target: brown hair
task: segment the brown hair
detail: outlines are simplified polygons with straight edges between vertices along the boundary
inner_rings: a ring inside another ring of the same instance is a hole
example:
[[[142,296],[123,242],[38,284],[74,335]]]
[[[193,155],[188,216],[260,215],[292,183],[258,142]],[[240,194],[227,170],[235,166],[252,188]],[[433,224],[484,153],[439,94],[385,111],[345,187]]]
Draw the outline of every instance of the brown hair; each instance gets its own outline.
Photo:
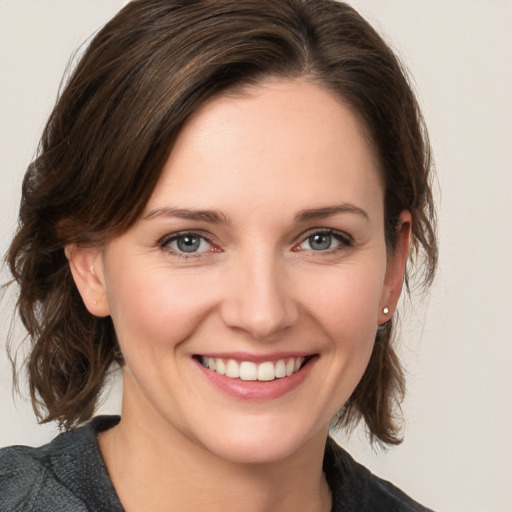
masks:
[[[202,104],[225,91],[253,84],[268,76],[292,78],[305,76],[344,98],[360,116],[376,150],[385,182],[385,228],[388,251],[392,254],[398,216],[403,209],[412,213],[413,250],[409,266],[423,253],[423,286],[431,283],[437,260],[433,202],[430,184],[430,149],[419,108],[399,62],[378,34],[348,5],[332,0],[136,0],[127,5],[94,37],[63,91],[45,127],[37,159],[29,166],[24,181],[18,228],[6,258],[20,290],[17,308],[32,344],[28,365],[30,390],[34,408],[41,421],[57,420],[63,427],[71,427],[90,418],[110,366],[122,362],[111,318],[96,318],[86,310],[71,275],[63,247],[70,243],[99,243],[128,229],[140,216],[152,192],[177,135],[187,118]],[[364,417],[371,439],[391,444],[400,442],[395,413],[404,393],[404,375],[392,345],[393,321],[378,329],[374,350],[366,373],[338,416],[337,425],[352,425]]]

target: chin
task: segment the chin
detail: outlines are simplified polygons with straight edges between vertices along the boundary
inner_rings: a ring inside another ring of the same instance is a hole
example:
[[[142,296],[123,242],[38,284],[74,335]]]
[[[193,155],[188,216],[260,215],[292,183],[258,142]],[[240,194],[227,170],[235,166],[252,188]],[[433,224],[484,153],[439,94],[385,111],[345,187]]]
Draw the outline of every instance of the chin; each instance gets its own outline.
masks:
[[[281,426],[276,423],[265,425],[255,420],[256,425],[239,428],[223,429],[213,434],[208,434],[202,445],[212,454],[225,460],[238,464],[265,464],[278,462],[300,454],[301,452],[309,450],[310,445],[319,442],[323,444],[328,432],[327,427],[313,431],[299,428],[289,423],[285,426]]]
[[[231,439],[228,443],[218,444],[214,447],[205,446],[213,455],[235,464],[266,464],[275,463],[286,459],[291,456],[298,450],[298,446],[281,441],[271,443],[271,444],[257,440],[249,440],[245,441]]]

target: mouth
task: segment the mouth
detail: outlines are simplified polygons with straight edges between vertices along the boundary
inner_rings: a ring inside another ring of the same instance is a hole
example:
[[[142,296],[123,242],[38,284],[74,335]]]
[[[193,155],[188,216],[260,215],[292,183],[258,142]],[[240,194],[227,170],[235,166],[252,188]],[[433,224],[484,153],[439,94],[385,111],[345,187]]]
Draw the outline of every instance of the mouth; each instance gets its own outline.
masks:
[[[198,355],[194,357],[206,368],[213,372],[231,379],[238,379],[244,381],[260,381],[267,382],[292,376],[301,370],[315,356],[304,356],[288,357],[275,360],[262,361],[258,363],[253,361],[242,360],[238,360],[230,358],[212,357]]]

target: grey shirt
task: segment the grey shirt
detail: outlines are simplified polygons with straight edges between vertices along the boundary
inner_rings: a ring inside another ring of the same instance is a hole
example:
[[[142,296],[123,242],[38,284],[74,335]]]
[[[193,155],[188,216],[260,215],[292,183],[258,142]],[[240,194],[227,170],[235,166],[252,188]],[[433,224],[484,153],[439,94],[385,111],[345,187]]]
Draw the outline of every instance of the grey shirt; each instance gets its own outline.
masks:
[[[123,508],[110,479],[97,442],[97,433],[106,430],[119,422],[119,416],[101,416],[95,418],[87,425],[59,435],[52,442],[39,448],[15,446],[0,450],[0,511],[5,512],[123,512]],[[332,512],[387,512],[402,511],[428,512],[428,510],[415,502],[393,485],[376,477],[355,461],[329,437],[327,442],[324,463],[324,471],[332,492],[333,502]]]

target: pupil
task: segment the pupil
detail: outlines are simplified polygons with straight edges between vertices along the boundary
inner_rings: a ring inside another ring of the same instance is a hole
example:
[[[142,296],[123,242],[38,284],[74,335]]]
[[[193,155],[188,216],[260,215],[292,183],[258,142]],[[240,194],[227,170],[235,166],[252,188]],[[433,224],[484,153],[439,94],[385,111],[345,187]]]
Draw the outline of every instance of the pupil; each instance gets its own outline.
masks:
[[[195,236],[182,236],[177,239],[177,245],[179,250],[183,252],[194,252],[198,250],[200,243],[199,237]]]
[[[327,234],[316,234],[311,237],[310,241],[310,245],[313,250],[325,250],[330,248],[331,242],[331,235]]]

